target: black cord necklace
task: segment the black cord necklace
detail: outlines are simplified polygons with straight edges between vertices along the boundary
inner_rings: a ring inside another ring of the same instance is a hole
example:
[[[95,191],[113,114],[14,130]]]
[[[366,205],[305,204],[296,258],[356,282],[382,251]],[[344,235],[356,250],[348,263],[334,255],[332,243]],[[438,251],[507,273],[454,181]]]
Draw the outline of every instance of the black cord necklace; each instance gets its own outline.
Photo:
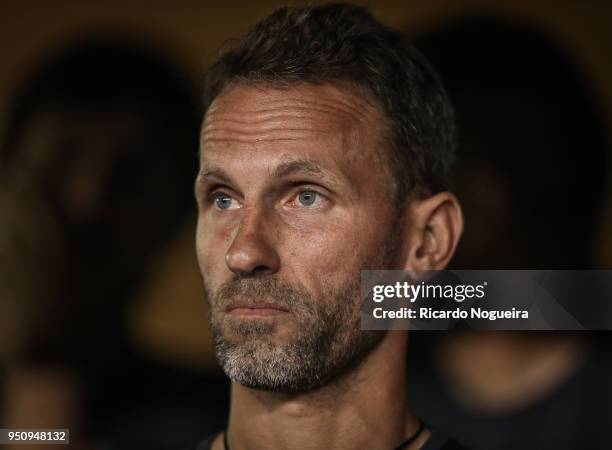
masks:
[[[408,439],[404,441],[393,450],[402,450],[411,444],[421,435],[425,428],[425,426],[423,422],[419,420],[419,426],[417,430]],[[230,450],[227,438],[227,432],[224,432],[223,435],[224,450]]]
[[[418,418],[419,424],[419,425],[416,431],[407,439],[394,449],[395,450],[402,450],[409,446],[411,444],[421,435],[425,428],[425,426],[423,422],[419,419]]]

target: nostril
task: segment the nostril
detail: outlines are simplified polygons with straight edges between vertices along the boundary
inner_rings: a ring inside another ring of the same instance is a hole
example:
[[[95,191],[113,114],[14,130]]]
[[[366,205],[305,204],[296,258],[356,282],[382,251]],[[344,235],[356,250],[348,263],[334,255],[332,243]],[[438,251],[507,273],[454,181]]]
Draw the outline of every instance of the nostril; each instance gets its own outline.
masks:
[[[265,273],[269,271],[269,268],[263,265],[258,265],[260,266],[256,266],[252,271],[252,273],[257,274]]]

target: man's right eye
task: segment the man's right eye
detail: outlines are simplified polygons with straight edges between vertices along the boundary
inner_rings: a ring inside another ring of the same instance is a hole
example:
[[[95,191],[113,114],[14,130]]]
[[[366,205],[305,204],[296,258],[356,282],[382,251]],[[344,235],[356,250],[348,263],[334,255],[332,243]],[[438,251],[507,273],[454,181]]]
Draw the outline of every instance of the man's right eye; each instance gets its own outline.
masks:
[[[236,209],[240,207],[239,203],[229,195],[224,193],[215,193],[214,196],[214,202],[216,207],[221,210]]]

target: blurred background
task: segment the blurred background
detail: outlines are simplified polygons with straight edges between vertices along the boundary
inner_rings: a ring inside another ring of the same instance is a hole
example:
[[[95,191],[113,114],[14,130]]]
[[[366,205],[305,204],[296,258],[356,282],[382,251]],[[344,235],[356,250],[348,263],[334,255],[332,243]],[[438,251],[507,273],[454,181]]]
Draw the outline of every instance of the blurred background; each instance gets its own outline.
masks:
[[[166,1],[46,2],[22,0],[0,4],[0,368],[0,427],[70,427],[74,449],[151,450],[179,449],[225,426],[229,388],[212,355],[205,302],[194,253],[195,207],[191,188],[196,173],[203,73],[226,40],[238,36],[282,3],[269,1]],[[404,2],[379,0],[366,4],[383,23],[405,32],[437,67],[456,107],[460,137],[457,189],[466,217],[466,232],[453,265],[457,268],[612,268],[612,207],[609,177],[612,124],[612,1],[413,0]],[[607,333],[478,333],[457,329],[451,333],[414,333],[409,356],[409,399],[423,420],[475,449],[563,449],[612,448],[612,350]]]

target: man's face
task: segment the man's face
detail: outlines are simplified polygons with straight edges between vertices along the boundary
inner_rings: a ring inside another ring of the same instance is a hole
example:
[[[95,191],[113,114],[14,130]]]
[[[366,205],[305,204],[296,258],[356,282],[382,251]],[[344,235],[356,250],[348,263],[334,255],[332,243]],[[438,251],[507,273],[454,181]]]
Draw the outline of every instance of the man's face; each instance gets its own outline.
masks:
[[[360,270],[370,268],[391,268],[395,258],[394,249],[400,247],[395,234],[396,216],[385,157],[385,144],[382,113],[363,97],[344,87],[300,84],[284,88],[235,84],[227,88],[211,105],[203,125],[201,147],[201,168],[196,184],[199,213],[197,233],[197,254],[210,305],[210,317],[217,356],[227,375],[234,381],[250,387],[283,392],[303,392],[325,384],[357,364],[380,342],[384,334],[360,331]]]

